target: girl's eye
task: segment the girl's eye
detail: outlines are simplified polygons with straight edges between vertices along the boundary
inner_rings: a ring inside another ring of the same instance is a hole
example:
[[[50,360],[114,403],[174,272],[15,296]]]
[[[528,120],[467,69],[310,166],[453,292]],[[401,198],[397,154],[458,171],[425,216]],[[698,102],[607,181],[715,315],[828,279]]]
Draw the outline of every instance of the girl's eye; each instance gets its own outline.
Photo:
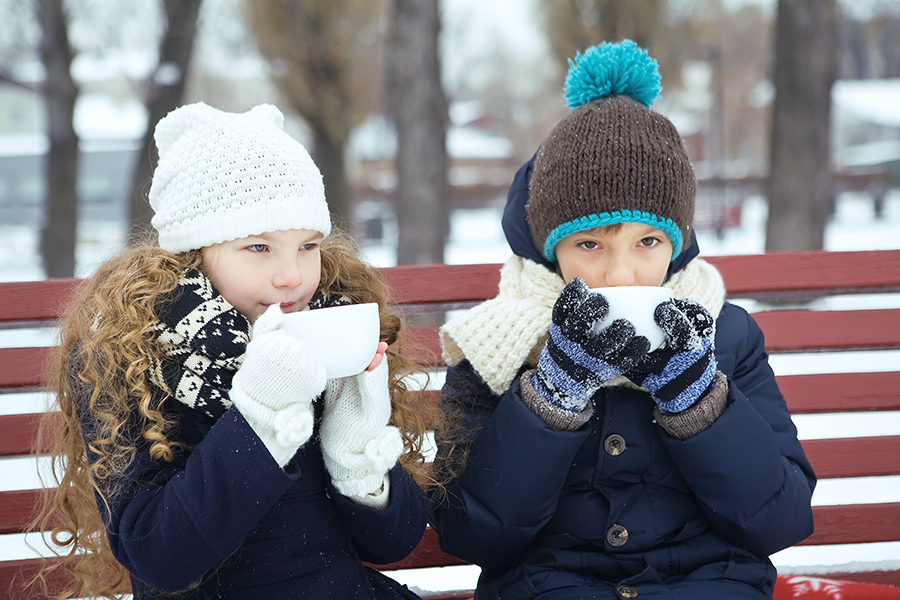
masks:
[[[317,243],[312,242],[305,244],[301,245],[300,250],[307,251],[314,250],[318,247]]]
[[[646,248],[652,247],[658,244],[659,240],[654,237],[646,237],[641,240],[640,243],[642,247],[648,247]]]
[[[267,245],[263,244],[252,244],[247,247],[248,250],[255,253],[260,253],[264,252],[268,249]]]

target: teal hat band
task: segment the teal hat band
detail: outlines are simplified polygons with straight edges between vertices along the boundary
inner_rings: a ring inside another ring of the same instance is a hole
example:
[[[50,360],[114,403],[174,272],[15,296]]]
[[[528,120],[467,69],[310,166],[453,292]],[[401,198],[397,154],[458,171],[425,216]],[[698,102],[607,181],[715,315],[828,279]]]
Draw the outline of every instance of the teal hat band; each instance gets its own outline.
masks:
[[[560,241],[570,235],[578,232],[619,223],[642,223],[660,229],[666,233],[673,245],[672,260],[682,252],[683,240],[681,231],[671,218],[662,220],[656,215],[646,212],[624,209],[616,211],[589,215],[561,224],[551,231],[544,244],[544,257],[551,262],[556,262],[555,248]]]

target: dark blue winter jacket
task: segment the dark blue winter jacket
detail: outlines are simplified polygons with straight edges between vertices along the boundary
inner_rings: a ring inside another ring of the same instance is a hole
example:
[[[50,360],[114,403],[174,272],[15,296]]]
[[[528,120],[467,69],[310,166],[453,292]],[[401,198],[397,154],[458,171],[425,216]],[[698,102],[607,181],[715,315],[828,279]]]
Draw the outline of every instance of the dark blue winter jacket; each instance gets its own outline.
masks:
[[[150,460],[148,444],[139,441],[138,452],[126,475],[126,488],[107,507],[98,500],[115,558],[130,571],[136,600],[171,598],[188,599],[374,599],[419,598],[415,594],[380,573],[364,566],[361,561],[383,564],[403,559],[416,546],[425,529],[425,507],[419,487],[398,465],[390,471],[390,501],[384,511],[356,504],[333,490],[315,435],[282,470],[238,410],[232,407],[216,422],[172,400],[165,405],[180,425],[170,438],[194,448],[189,454],[177,451],[173,462]],[[84,421],[86,441],[91,441],[90,422]],[[172,593],[187,589],[181,596]]]
[[[457,440],[468,454],[462,474],[449,480],[445,494],[432,494],[431,519],[445,551],[482,566],[476,599],[530,599],[639,598],[708,599],[771,597],[776,573],[767,556],[809,537],[813,529],[810,499],[816,482],[767,359],[761,330],[745,310],[727,303],[718,317],[715,344],[718,367],[729,379],[727,408],[709,428],[683,441],[670,437],[653,419],[654,404],[648,393],[634,387],[602,388],[593,398],[595,412],[587,424],[577,431],[554,431],[521,400],[518,378],[503,395],[494,394],[467,360],[448,370],[441,401],[463,429]],[[513,186],[503,225],[515,253],[541,262],[524,220],[524,201]],[[673,263],[676,271],[698,254],[695,243]],[[438,470],[450,445],[439,445]]]

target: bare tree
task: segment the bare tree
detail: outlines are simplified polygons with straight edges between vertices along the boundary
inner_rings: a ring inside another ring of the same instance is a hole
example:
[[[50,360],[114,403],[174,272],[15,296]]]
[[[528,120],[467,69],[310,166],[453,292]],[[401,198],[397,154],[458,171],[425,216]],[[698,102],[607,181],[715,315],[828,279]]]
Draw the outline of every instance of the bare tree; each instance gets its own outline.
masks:
[[[41,57],[47,71],[43,88],[50,146],[44,164],[46,186],[45,219],[40,238],[40,252],[47,277],[70,277],[74,275],[78,204],[76,186],[78,163],[78,139],[73,124],[74,106],[79,91],[69,71],[74,54],[69,42],[66,17],[61,0],[37,0],[35,7],[42,32]]]
[[[352,128],[365,118],[377,101],[378,77],[377,65],[381,57],[383,2],[378,0],[248,0],[251,27],[261,54],[270,61],[274,81],[291,109],[305,119],[313,136],[312,156],[322,172],[330,208],[337,218],[345,220],[350,219],[352,199],[345,171],[345,148]]]
[[[895,2],[877,2],[858,5],[843,4],[838,16],[839,56],[838,74],[840,79],[894,78],[900,76],[900,6]]]
[[[667,79],[669,53],[661,52],[666,34],[666,24],[667,0],[541,0],[541,7],[551,46],[551,52],[560,64],[564,65],[566,60],[592,46],[605,41],[612,42],[630,39],[648,50],[658,60]]]
[[[772,124],[771,174],[769,184],[769,211],[766,234],[766,251],[822,250],[825,226],[832,209],[833,178],[831,164],[830,118],[831,108],[831,90],[837,67],[836,0],[779,0],[775,40],[775,99]]]
[[[387,76],[388,104],[397,129],[398,141],[396,167],[398,179],[395,204],[399,231],[397,264],[423,264],[443,262],[443,251],[448,232],[447,154],[445,145],[446,101],[441,84],[438,50],[439,17],[437,3],[432,0],[391,0],[390,28],[386,66]]]
[[[146,191],[158,158],[153,138],[156,123],[180,103],[184,93],[186,78],[192,55],[201,0],[164,0],[167,28],[160,44],[158,64],[148,81],[145,103],[149,114],[148,124],[134,171],[130,196],[128,216],[129,241],[133,242],[153,232],[150,222],[152,212],[146,199]]]

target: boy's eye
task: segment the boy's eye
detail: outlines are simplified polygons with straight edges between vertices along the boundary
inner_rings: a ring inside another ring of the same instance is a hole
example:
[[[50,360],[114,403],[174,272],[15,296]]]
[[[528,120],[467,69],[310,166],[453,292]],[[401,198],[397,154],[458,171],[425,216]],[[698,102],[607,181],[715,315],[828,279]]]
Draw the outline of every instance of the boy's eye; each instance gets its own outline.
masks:
[[[590,240],[581,241],[578,245],[583,248],[586,249],[590,250],[598,248],[598,243],[595,241]]]
[[[268,249],[267,245],[263,244],[253,244],[246,247],[252,252],[259,253],[264,252]]]
[[[646,247],[652,247],[659,243],[658,239],[654,237],[645,237],[640,242],[641,246]]]

